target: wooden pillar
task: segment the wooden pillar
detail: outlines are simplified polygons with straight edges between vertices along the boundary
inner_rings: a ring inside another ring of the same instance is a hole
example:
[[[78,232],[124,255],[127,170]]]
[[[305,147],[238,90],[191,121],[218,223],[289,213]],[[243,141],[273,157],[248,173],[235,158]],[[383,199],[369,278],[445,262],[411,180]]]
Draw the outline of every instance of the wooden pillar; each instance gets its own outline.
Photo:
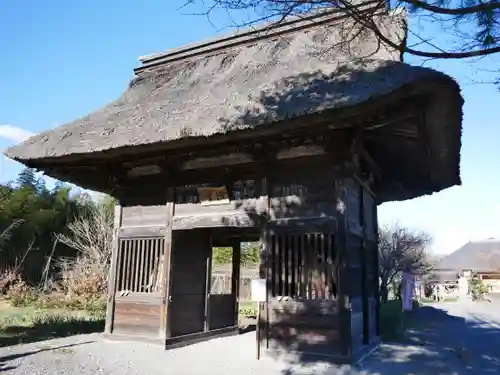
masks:
[[[351,314],[350,310],[349,271],[348,252],[347,254],[348,242],[347,230],[348,232],[347,212],[345,211],[338,214],[339,218],[337,251],[338,261],[337,259],[338,269],[338,312],[340,328],[340,354],[345,357],[350,357],[351,353],[351,343],[352,339],[351,334]],[[345,192],[341,198],[345,202],[346,198]]]
[[[205,273],[206,271],[205,280],[205,288],[204,311],[204,332],[207,332],[211,329],[210,324],[210,300],[212,280],[212,263],[213,247],[212,234],[207,231],[209,230],[204,230],[203,233],[207,236],[206,240],[208,240],[208,247],[206,247],[207,252],[206,257],[206,262]]]
[[[113,329],[114,311],[115,303],[116,285],[119,257],[119,231],[122,219],[122,209],[120,205],[116,203],[114,210],[113,236],[112,245],[112,254],[110,267],[108,281],[107,308],[105,326],[105,333],[111,333]]]
[[[163,263],[163,272],[162,272],[164,279],[162,283],[162,288],[161,292],[162,298],[160,312],[161,316],[159,334],[161,338],[170,338],[171,336],[170,332],[169,317],[170,296],[171,278],[172,241],[172,234],[173,220],[175,205],[175,192],[174,188],[168,188],[167,197],[167,201],[165,207],[166,212],[165,233]]]
[[[269,241],[268,222],[270,219],[270,201],[269,194],[270,190],[269,181],[267,178],[262,178],[261,183],[261,195],[266,200],[264,213],[261,215],[260,226],[260,231],[259,242],[260,246],[258,271],[260,279],[266,279],[266,302],[260,303],[258,307],[259,311],[257,325],[260,330],[258,339],[259,353],[260,355],[260,344],[261,346],[264,339],[267,350],[269,347],[269,300],[272,296],[270,294],[272,290],[271,285],[271,275],[269,271],[270,264],[269,259]]]
[[[362,288],[362,303],[363,325],[363,344],[367,345],[371,342],[370,333],[370,316],[371,310],[369,304],[369,300],[367,280],[368,272],[367,255],[367,251],[370,251],[367,240],[367,222],[365,216],[365,194],[363,186],[361,186],[360,199],[360,221],[362,228],[361,254]]]
[[[233,251],[232,266],[232,288],[231,288],[233,295],[235,308],[234,306],[234,324],[236,327],[239,323],[238,319],[239,317],[239,298],[240,276],[241,254],[241,242],[238,240],[232,244]]]
[[[373,215],[376,239],[375,243],[376,245],[374,250],[375,252],[374,257],[375,255],[375,268],[374,273],[375,271],[376,289],[376,334],[379,338],[381,334],[380,325],[380,283],[379,279],[380,275],[379,254],[379,233],[378,218],[377,205],[373,203],[373,211],[374,211]]]

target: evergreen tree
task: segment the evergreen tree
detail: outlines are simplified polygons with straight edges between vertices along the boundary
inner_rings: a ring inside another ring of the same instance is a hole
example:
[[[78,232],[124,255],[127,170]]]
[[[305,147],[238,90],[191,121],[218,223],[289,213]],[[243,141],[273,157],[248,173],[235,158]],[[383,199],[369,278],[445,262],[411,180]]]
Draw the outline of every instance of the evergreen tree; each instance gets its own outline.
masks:
[[[35,187],[37,183],[36,174],[34,169],[30,168],[24,168],[19,174],[17,180],[17,185],[20,187]]]

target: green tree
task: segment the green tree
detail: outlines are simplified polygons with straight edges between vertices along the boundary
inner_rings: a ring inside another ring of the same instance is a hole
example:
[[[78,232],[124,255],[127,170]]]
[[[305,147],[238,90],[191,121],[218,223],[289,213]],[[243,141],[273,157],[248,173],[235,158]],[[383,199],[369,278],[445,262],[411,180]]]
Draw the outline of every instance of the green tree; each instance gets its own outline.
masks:
[[[259,261],[260,246],[258,242],[244,242],[241,246],[241,266],[246,267],[253,265],[257,265]],[[213,263],[219,265],[232,263],[233,251],[232,247],[218,247],[213,249]]]
[[[9,183],[0,185],[0,233],[11,227],[14,222],[23,222],[9,230],[9,240],[3,244],[2,256],[5,264],[9,267],[17,266],[22,262],[20,270],[28,280],[33,281],[40,279],[44,265],[51,256],[58,257],[75,257],[75,251],[64,244],[54,242],[54,233],[68,233],[67,223],[82,213],[87,203],[81,202],[72,192],[70,187],[64,184],[56,184],[52,190],[48,189],[43,179],[37,177],[32,169],[26,168],[18,176],[14,184]]]
[[[21,187],[35,187],[37,181],[36,177],[35,170],[30,168],[24,168],[19,174],[17,180],[17,184]]]
[[[260,256],[260,243],[258,242],[245,242],[247,243],[242,243],[242,247],[241,248],[242,252],[241,257],[241,262],[242,266],[258,265]]]

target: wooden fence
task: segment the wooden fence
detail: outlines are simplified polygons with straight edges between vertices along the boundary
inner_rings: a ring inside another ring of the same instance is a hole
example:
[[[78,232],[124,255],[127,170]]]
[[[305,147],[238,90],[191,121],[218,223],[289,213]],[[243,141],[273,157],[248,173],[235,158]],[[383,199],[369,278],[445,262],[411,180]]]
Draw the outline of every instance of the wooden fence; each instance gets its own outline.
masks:
[[[212,270],[212,281],[211,294],[227,294],[231,293],[231,267],[228,265],[215,265]],[[251,299],[251,280],[258,279],[258,268],[253,267],[251,268],[242,268],[240,271],[240,280],[239,297],[240,301],[247,301]]]

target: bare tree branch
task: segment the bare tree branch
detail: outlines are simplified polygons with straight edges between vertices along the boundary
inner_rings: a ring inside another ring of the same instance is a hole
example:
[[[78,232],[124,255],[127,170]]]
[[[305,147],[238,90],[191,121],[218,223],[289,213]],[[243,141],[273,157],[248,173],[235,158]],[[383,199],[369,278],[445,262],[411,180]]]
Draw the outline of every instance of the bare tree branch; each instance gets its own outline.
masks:
[[[415,232],[405,228],[396,225],[392,228],[386,226],[379,229],[379,261],[381,284],[381,293],[384,301],[387,299],[387,287],[404,271],[415,272],[421,272],[428,267],[426,249],[431,242],[431,238],[426,232]]]
[[[90,208],[86,215],[76,217],[68,226],[71,235],[57,233],[55,236],[56,240],[78,251],[78,255],[76,259],[68,259],[60,261],[59,265],[61,269],[62,285],[68,295],[94,295],[106,291],[112,250],[113,226],[113,216],[114,212],[107,206],[103,204],[99,204]]]
[[[387,11],[388,1],[384,0],[363,1],[357,0],[209,0],[209,9],[202,13],[207,15],[217,9],[225,9],[228,13],[232,12],[251,11],[254,16],[249,21],[239,22],[236,26],[246,26],[265,21],[270,21],[274,24],[279,24],[291,15],[299,16],[309,11],[324,8],[336,9],[346,15],[364,28],[370,29],[382,43],[401,52],[424,58],[437,59],[467,59],[495,54],[500,52],[500,29],[499,25],[500,1],[496,0],[485,1],[481,0],[469,0],[465,2],[460,2],[461,6],[456,6],[445,0],[434,2],[423,0],[395,0],[391,7],[408,13],[413,20],[430,19],[434,25],[442,25],[442,36],[450,38],[440,38],[445,45],[440,45],[429,38],[422,36],[422,31],[413,30],[408,24],[400,25],[406,29],[407,33],[420,41],[415,45],[397,44],[380,29],[374,19],[378,15]],[[186,5],[206,6],[207,0],[189,0]],[[458,45],[454,47],[449,39],[453,39]]]

